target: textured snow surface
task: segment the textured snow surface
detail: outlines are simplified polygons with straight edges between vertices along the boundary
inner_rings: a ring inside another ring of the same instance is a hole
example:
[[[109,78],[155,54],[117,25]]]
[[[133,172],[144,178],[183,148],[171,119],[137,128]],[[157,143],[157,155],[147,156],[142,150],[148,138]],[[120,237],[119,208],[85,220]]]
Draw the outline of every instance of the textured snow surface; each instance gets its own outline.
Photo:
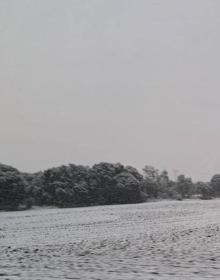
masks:
[[[108,206],[68,209],[48,209],[32,210],[21,212],[0,212],[0,279],[40,280],[49,279],[98,279],[102,280],[115,279],[173,279],[220,279],[220,200],[204,201],[196,201],[192,200],[181,202],[166,201],[132,205]]]

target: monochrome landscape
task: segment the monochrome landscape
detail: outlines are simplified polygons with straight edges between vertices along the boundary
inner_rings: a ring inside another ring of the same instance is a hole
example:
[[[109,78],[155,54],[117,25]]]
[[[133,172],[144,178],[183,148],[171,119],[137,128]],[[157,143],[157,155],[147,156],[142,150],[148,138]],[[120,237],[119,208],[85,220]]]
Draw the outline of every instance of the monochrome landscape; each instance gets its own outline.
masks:
[[[206,279],[220,279],[220,199],[206,201],[196,200],[150,202],[150,203],[65,209],[38,209],[19,212],[0,212],[0,279],[20,280],[81,279],[89,280],[114,279],[120,280],[129,279],[167,279],[191,279],[195,280]]]
[[[67,279],[90,280],[220,280],[220,109],[220,85],[219,81],[220,63],[220,0],[0,0],[0,280],[63,280]]]

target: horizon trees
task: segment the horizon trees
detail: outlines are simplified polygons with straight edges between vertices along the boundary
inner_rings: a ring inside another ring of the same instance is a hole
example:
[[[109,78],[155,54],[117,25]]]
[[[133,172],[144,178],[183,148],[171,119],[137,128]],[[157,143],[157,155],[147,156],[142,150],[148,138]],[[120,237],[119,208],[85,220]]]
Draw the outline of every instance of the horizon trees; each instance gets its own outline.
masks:
[[[22,173],[12,167],[0,163],[0,210],[12,210],[28,208],[32,205],[40,205],[38,206],[48,205],[60,207],[71,207],[114,204],[135,203],[146,201],[149,199],[175,199],[180,200],[192,197],[192,195],[196,195],[203,199],[210,199],[216,196],[220,196],[220,174],[214,175],[210,183],[199,182],[193,183],[192,179],[183,175],[179,175],[176,181],[171,180],[167,171],[161,171],[151,166],[145,166],[143,170],[143,175],[135,168],[131,166],[125,166],[120,163],[112,163],[102,162],[91,166],[93,167],[71,164],[50,168],[44,171],[31,174],[27,173]]]
[[[25,191],[26,183],[22,176],[17,169],[14,168],[3,164],[0,164],[0,210],[15,210],[20,206],[18,205],[22,204],[25,198]]]
[[[142,201],[140,185],[142,177],[134,167],[125,167],[119,163],[115,164],[107,163],[99,163],[90,168],[91,167],[71,164],[49,169],[39,174],[30,182],[31,186],[29,189],[30,196],[34,198],[34,204],[41,205],[55,205],[61,207],[68,207],[92,205],[117,204],[120,203],[134,203]]]
[[[212,188],[213,189],[215,194],[217,195],[215,196],[220,196],[220,174],[217,174],[213,176],[210,183]]]

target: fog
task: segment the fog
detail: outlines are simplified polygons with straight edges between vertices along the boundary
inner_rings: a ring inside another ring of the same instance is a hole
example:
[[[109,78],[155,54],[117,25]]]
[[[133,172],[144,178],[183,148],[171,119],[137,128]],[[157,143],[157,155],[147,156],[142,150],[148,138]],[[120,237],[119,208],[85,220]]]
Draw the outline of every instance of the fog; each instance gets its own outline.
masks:
[[[216,0],[188,0],[182,1],[164,0],[113,0],[109,1],[97,0],[44,0],[32,1],[0,0],[0,161],[14,166],[22,170],[32,172],[62,164],[72,163],[90,165],[99,161],[120,162],[140,168],[147,164],[169,171],[172,177],[175,173],[184,173],[196,180],[209,180],[213,174],[220,172],[220,149],[219,109],[220,103],[219,87],[220,43],[220,19],[219,14],[220,2]]]

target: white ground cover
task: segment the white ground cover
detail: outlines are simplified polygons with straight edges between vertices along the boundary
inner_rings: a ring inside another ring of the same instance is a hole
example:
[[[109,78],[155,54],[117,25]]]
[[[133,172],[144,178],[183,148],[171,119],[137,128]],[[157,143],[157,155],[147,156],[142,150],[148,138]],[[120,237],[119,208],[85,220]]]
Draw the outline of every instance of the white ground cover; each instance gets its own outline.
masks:
[[[85,280],[90,279],[96,280],[121,279],[164,279],[220,279],[220,199],[206,201],[195,200],[183,201],[165,201],[131,205],[106,206],[68,209],[41,209],[18,212],[0,212],[0,279],[20,280],[79,279]]]

